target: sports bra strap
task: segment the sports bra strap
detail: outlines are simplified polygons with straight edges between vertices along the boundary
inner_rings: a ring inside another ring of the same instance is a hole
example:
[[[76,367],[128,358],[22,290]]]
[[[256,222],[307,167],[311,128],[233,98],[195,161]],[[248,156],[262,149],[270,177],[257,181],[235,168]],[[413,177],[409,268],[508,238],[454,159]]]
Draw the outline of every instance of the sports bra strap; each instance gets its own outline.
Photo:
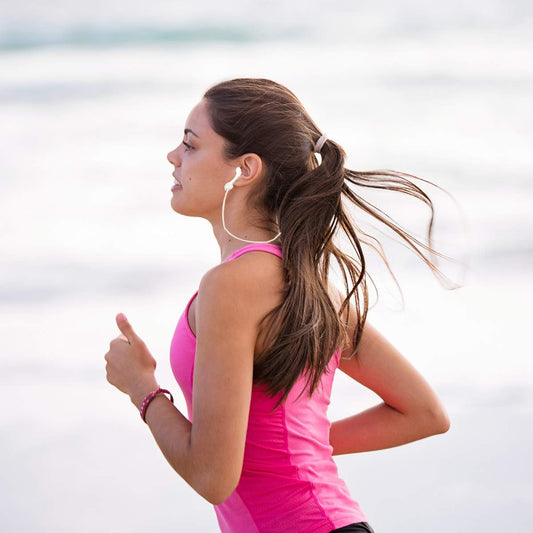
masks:
[[[254,243],[247,245],[234,252],[223,261],[228,261],[236,258],[248,252],[255,251],[263,251],[271,253],[278,256],[278,257],[282,258],[281,249],[279,245],[268,243]]]

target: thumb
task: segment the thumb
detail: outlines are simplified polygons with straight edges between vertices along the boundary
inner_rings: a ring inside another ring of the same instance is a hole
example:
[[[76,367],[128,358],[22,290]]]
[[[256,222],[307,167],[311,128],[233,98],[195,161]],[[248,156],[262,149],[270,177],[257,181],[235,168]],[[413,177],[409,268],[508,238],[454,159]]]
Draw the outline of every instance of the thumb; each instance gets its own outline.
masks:
[[[116,317],[116,322],[119,329],[123,335],[127,338],[129,343],[132,344],[138,340],[138,337],[134,331],[131,325],[126,317],[123,313],[119,313]]]

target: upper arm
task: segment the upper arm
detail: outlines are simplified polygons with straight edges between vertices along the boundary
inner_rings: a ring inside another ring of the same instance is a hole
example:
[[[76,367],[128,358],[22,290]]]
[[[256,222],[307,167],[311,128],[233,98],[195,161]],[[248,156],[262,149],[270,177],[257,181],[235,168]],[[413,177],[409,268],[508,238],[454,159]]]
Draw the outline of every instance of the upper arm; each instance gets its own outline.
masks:
[[[197,340],[193,381],[193,420],[191,436],[191,445],[195,451],[195,457],[204,464],[198,465],[201,471],[207,472],[214,491],[219,486],[221,493],[231,493],[239,480],[242,467],[253,379],[254,350],[259,322],[265,313],[265,299],[258,287],[265,286],[261,282],[266,273],[261,269],[248,269],[245,262],[234,261],[217,267],[206,274],[200,284],[197,303]]]
[[[352,357],[346,357],[352,353],[354,348],[352,343],[343,350],[343,356],[340,361],[339,369],[381,397],[385,403],[403,413],[422,410],[445,416],[439,400],[430,385],[408,360],[370,324],[366,321],[357,351]],[[350,340],[354,337],[357,315],[351,303],[348,324],[348,332]],[[342,296],[338,290],[334,288],[337,302],[342,302]]]

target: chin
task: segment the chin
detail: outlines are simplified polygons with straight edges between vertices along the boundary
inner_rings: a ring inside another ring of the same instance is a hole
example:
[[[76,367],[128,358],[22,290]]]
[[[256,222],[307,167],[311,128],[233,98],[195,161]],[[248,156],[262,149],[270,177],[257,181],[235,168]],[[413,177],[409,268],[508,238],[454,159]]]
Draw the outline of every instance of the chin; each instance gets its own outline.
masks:
[[[183,214],[179,208],[179,203],[175,197],[176,196],[172,196],[170,201],[170,205],[173,211],[177,212],[175,213]]]
[[[185,216],[189,216],[191,217],[200,216],[195,213],[190,211],[188,211],[184,208],[184,204],[180,203],[179,199],[178,199],[176,195],[172,196],[170,201],[170,205],[173,211],[179,214]]]

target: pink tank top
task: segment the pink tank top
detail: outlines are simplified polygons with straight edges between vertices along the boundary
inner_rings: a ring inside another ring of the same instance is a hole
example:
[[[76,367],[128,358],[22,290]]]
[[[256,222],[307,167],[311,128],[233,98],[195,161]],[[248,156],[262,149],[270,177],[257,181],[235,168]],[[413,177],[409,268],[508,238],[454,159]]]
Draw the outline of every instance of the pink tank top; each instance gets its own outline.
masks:
[[[339,363],[340,353],[339,349],[333,356],[318,388],[311,398],[306,391],[299,397],[306,383],[303,378],[298,380],[285,401],[273,411],[279,396],[269,397],[262,386],[253,385],[242,473],[238,486],[226,501],[214,507],[222,533],[278,533],[282,532],[301,533],[328,533],[337,528],[367,520],[358,504],[351,498],[344,482],[339,478],[336,465],[332,458],[329,437],[330,425],[327,414],[334,372]],[[192,390],[196,339],[189,326],[187,317],[190,304],[199,292],[195,292],[179,320],[171,343],[170,360],[173,373],[184,395],[190,421],[192,416]],[[250,244],[236,251],[225,260],[232,260],[249,251],[265,251],[281,257],[281,247],[271,244]]]

